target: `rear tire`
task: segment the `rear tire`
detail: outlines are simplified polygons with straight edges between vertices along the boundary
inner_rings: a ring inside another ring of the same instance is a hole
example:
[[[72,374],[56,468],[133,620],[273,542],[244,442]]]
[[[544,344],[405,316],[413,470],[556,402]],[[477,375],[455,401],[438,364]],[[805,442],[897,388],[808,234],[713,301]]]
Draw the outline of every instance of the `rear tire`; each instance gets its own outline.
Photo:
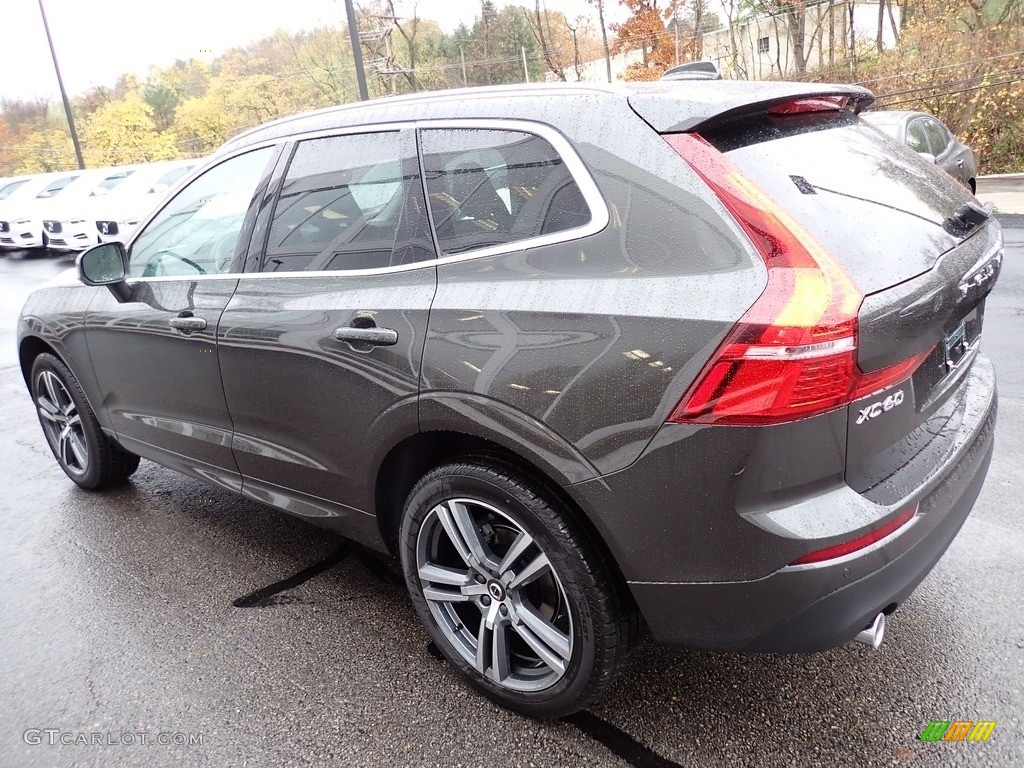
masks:
[[[103,432],[77,380],[67,366],[54,355],[43,353],[34,360],[30,377],[32,398],[47,442],[58,463],[71,480],[84,489],[94,490],[125,481],[139,466],[139,457],[126,451],[111,441]]]
[[[499,704],[522,713],[543,718],[561,717],[587,707],[605,691],[637,636],[638,617],[594,543],[576,527],[560,503],[503,464],[477,458],[438,467],[423,477],[408,496],[399,543],[403,571],[415,608],[441,653],[474,687]]]

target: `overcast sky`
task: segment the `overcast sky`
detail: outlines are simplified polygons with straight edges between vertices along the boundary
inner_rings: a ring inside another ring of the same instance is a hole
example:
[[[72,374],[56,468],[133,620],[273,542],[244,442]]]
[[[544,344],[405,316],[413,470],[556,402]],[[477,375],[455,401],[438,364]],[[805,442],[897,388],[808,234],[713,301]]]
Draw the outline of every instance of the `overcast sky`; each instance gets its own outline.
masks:
[[[294,31],[344,22],[345,12],[343,0],[112,0],[43,0],[66,88],[74,96],[98,85],[109,86],[125,71],[144,75],[150,65],[166,66],[177,59],[200,58],[210,60],[228,49],[262,38],[279,28]],[[47,45],[37,0],[0,0],[0,98],[60,98]],[[419,17],[437,19],[446,30],[453,30],[462,21],[470,22],[479,14],[480,0],[419,0]],[[593,11],[584,0],[545,0],[549,10],[561,10],[571,17]],[[411,8],[411,0],[398,0],[398,11]],[[510,0],[496,0],[499,7],[511,4]],[[518,4],[533,6],[532,2],[521,0]],[[615,12],[612,21],[622,15]]]

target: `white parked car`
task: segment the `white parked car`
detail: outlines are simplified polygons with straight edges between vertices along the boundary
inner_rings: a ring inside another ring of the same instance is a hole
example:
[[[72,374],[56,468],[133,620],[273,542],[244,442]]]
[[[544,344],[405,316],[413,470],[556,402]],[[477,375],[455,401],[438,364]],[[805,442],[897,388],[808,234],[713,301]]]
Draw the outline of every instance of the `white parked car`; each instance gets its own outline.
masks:
[[[141,167],[121,185],[108,194],[95,200],[90,208],[100,242],[120,241],[125,243],[141,220],[165,198],[170,190],[198,164],[199,159],[156,163]]]
[[[73,171],[43,174],[23,178],[0,187],[0,194],[7,192],[6,196],[0,199],[0,249],[28,249],[46,246],[46,237],[43,231],[41,213],[47,206],[51,206],[56,198],[63,195],[73,183],[89,172]]]
[[[90,214],[93,203],[98,199],[106,196],[137,171],[138,166],[102,168],[87,174],[73,182],[55,203],[43,210],[42,225],[50,248],[57,250],[82,250],[99,242],[94,219]]]

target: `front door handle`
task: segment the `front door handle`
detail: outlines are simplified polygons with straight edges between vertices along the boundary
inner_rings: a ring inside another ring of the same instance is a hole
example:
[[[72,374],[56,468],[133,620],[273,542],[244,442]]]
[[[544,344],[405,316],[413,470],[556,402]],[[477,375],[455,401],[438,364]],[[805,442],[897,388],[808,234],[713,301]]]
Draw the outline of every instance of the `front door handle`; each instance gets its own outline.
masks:
[[[188,334],[198,331],[206,330],[207,326],[207,322],[205,319],[196,317],[174,317],[168,321],[170,326],[183,333]]]
[[[348,326],[338,328],[334,332],[334,338],[340,341],[353,342],[381,346],[388,346],[395,345],[398,340],[398,332],[392,329],[373,326],[364,328]]]

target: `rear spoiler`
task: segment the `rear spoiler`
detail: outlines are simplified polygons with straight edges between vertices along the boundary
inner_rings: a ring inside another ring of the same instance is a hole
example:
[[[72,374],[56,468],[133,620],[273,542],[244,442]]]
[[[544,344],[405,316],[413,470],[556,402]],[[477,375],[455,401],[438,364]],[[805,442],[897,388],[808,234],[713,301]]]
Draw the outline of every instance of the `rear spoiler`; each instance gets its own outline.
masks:
[[[720,81],[670,81],[660,82],[631,93],[627,98],[631,108],[658,133],[678,133],[721,128],[726,125],[768,113],[794,101],[835,98],[838,108],[856,115],[873,103],[875,97],[871,92],[858,86],[765,81]]]

